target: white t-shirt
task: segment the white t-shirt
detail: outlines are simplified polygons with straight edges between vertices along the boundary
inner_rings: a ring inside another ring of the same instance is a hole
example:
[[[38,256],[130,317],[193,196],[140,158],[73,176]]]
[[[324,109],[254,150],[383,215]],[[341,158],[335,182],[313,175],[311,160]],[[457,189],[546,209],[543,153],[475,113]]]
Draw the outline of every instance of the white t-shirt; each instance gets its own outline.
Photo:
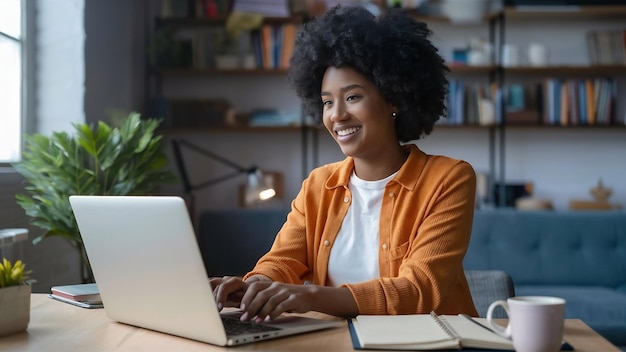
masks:
[[[328,267],[328,278],[330,286],[338,286],[345,283],[353,283],[367,281],[379,277],[379,262],[378,258],[379,250],[379,226],[380,214],[385,186],[397,173],[391,175],[384,179],[376,181],[366,181],[358,178],[354,172],[350,178],[349,185],[352,195],[352,201],[331,250]]]

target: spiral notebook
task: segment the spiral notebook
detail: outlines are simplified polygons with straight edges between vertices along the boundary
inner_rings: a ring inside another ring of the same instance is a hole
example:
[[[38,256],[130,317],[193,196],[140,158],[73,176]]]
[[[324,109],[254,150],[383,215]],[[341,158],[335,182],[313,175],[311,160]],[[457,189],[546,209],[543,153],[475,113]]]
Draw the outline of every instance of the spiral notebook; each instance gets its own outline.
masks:
[[[485,324],[485,319],[477,318],[473,321],[460,315],[438,315],[433,312],[429,314],[399,315],[360,315],[353,319],[349,320],[349,324],[354,346],[357,349],[427,350],[444,350],[469,348],[503,350],[514,350],[512,342],[492,332],[480,324]]]

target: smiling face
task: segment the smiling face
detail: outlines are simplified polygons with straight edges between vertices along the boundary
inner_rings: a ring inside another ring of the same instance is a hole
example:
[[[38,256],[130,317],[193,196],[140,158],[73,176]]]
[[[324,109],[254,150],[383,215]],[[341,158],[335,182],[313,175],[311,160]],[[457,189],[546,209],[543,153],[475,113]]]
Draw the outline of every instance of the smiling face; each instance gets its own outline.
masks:
[[[323,76],[321,90],[321,97],[323,104],[323,123],[340,147],[344,155],[360,159],[371,161],[387,157],[389,152],[397,150],[399,143],[395,131],[395,123],[391,113],[397,111],[392,104],[385,99],[380,91],[372,82],[356,71],[348,67],[339,68],[335,67],[329,67]]]

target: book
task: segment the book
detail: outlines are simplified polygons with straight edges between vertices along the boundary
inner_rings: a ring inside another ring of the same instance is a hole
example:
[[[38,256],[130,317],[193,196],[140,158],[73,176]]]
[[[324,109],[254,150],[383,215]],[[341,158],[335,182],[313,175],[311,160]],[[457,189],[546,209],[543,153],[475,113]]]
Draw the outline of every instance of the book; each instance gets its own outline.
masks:
[[[487,328],[486,319],[482,318],[471,318],[460,315],[440,315],[433,312],[429,314],[395,315],[360,315],[348,321],[353,343],[355,349],[381,349],[404,350],[435,350],[473,348],[481,349],[514,350],[511,340],[501,337]]]
[[[97,285],[94,282],[89,284],[80,284],[59,286],[55,286],[51,287],[51,294],[57,297],[60,297],[69,300],[79,302],[94,304],[102,303],[102,302]]]
[[[48,297],[62,302],[77,306],[84,308],[90,308],[88,309],[97,308],[102,308],[104,307],[102,303],[103,302],[87,302],[77,301],[52,294],[48,294]]]
[[[290,65],[290,60],[293,54],[294,47],[295,43],[295,39],[297,35],[298,27],[295,23],[287,23],[283,25],[282,33],[283,37],[282,40],[282,45],[280,55],[280,61],[279,68],[284,69],[288,69]]]

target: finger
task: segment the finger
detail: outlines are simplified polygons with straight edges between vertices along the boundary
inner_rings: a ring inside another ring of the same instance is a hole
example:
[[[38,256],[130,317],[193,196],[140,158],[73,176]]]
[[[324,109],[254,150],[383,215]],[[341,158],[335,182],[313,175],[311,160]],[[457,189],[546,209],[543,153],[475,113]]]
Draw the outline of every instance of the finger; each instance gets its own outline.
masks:
[[[268,312],[265,316],[265,319],[271,320],[275,319],[285,312],[291,312],[295,311],[293,307],[298,305],[297,299],[295,295],[291,294],[281,301],[276,303],[273,309]]]
[[[292,295],[293,285],[289,285],[277,283],[273,283],[269,285],[255,285],[254,289],[249,289],[242,301],[245,305],[245,310],[248,314],[245,318],[252,319],[257,322],[261,322],[267,317],[274,318],[287,310],[291,309],[291,305],[295,303],[294,299],[289,300]],[[253,295],[255,296],[248,302],[247,298]]]
[[[259,314],[269,319],[274,319],[283,313],[288,312],[303,313],[308,312],[311,308],[311,293],[308,287],[297,285],[284,285],[281,289],[280,293],[269,298],[265,306],[261,310]]]
[[[218,277],[214,277],[209,279],[209,282],[211,286],[212,290],[215,290],[217,286],[219,286],[223,280],[223,279]]]
[[[241,316],[241,320],[248,320],[257,318],[258,312],[265,302],[264,295],[257,297],[261,292],[263,292],[273,285],[273,283],[264,281],[256,281],[250,284],[249,284],[241,300],[241,308],[246,312]],[[270,295],[273,293],[269,293]]]
[[[247,288],[247,284],[243,282],[240,278],[231,277],[226,279],[219,284],[214,291],[215,300],[220,310],[224,307],[229,306],[234,307],[239,306],[242,297]]]
[[[238,277],[227,276],[223,276],[225,277],[213,277],[209,278],[209,283],[210,283],[213,290],[215,290],[220,284],[224,282],[232,279],[236,279]]]
[[[279,296],[274,296],[266,302],[257,314],[254,319],[255,323],[260,323],[264,321],[268,321],[276,318],[286,311],[284,309],[285,304],[289,302],[289,295],[281,295]]]
[[[293,290],[297,288],[289,287],[282,289],[280,293],[269,298],[266,303],[260,311],[258,315],[270,320],[275,319],[285,312],[305,312],[309,310],[303,308],[307,303],[301,295]]]

